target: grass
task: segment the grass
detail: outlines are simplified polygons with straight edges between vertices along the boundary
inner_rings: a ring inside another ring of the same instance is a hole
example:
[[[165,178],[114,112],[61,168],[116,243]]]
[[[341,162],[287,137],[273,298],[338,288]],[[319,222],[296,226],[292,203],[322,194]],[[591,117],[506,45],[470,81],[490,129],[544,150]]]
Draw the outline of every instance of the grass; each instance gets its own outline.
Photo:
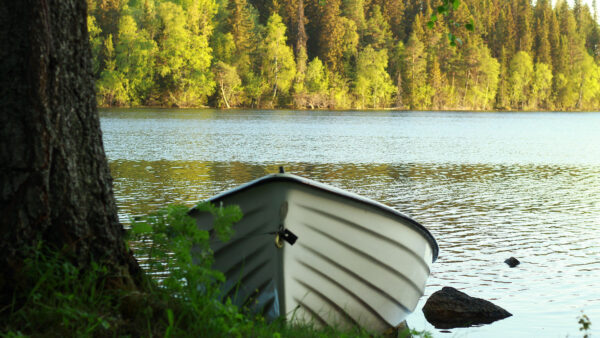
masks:
[[[24,268],[23,284],[17,287],[12,303],[0,308],[0,334],[7,337],[35,336],[52,337],[76,336],[87,337],[145,336],[150,337],[224,336],[237,337],[373,337],[374,335],[359,328],[343,332],[334,328],[317,329],[310,324],[292,325],[283,319],[270,322],[234,305],[228,300],[222,301],[219,290],[225,276],[211,268],[213,259],[209,246],[208,233],[197,228],[194,220],[187,215],[188,208],[181,206],[170,206],[156,213],[133,222],[131,234],[136,243],[148,243],[136,249],[138,256],[144,258],[147,271],[144,291],[134,290],[117,290],[108,287],[103,283],[112,272],[106,267],[93,262],[86,270],[79,269],[58,253],[41,246],[29,249],[29,257]],[[198,208],[215,215],[215,229],[220,239],[227,240],[232,234],[231,225],[242,217],[238,208],[221,208],[208,204],[201,204]],[[412,331],[413,335],[430,336],[426,333]]]

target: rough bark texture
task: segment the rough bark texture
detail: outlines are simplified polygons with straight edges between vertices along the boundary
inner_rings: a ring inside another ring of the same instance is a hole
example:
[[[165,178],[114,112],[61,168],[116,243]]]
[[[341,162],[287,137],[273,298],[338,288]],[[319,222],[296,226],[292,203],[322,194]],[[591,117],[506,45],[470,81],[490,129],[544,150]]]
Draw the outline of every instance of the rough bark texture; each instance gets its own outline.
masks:
[[[430,296],[422,310],[427,320],[437,328],[447,329],[458,327],[467,327],[480,324],[488,324],[498,320],[506,318],[513,315],[502,308],[486,300],[472,297],[451,287],[443,287],[442,290],[437,291]]]
[[[111,265],[123,277],[121,282],[131,283],[131,276],[139,276],[139,267],[127,249],[123,239],[123,229],[118,219],[111,178],[102,142],[99,118],[95,102],[94,81],[91,69],[91,55],[87,31],[86,0],[0,0],[0,107],[0,265],[4,268],[0,280],[0,296],[6,296],[18,282],[25,247],[35,245],[40,240],[73,256],[76,264],[83,267],[92,260],[103,261]]]

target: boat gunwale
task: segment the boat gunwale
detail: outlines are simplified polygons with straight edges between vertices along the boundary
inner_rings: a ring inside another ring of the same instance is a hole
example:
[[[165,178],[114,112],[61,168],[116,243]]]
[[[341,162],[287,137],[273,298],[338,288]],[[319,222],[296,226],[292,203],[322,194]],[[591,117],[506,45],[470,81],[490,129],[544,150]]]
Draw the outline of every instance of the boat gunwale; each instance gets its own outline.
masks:
[[[231,195],[262,185],[275,182],[279,182],[294,183],[310,187],[367,205],[376,208],[401,219],[408,222],[411,227],[423,235],[428,241],[432,248],[432,263],[437,260],[439,252],[439,247],[435,239],[428,229],[416,221],[393,208],[384,204],[354,193],[349,192],[338,188],[315,181],[310,179],[287,173],[280,173],[278,174],[270,174],[254,180],[229,190],[216,195],[206,200],[210,202],[217,202]],[[196,209],[192,207],[190,214],[194,213]]]

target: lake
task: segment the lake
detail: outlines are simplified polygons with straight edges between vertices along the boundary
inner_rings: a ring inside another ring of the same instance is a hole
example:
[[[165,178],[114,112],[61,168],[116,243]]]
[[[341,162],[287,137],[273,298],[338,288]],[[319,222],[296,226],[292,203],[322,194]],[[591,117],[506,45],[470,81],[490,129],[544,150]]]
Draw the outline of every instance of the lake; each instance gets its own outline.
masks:
[[[496,113],[372,111],[364,112],[128,109],[100,111],[105,148],[114,179],[114,187],[122,222],[170,203],[192,204],[220,192],[277,170],[281,164],[287,171],[363,195],[391,206],[424,224],[438,240],[440,255],[432,270],[424,296],[415,311],[407,320],[411,328],[429,330],[436,337],[553,337],[580,336],[578,319],[582,310],[592,320],[592,333],[600,334],[600,113]],[[513,317],[488,325],[440,331],[428,324],[421,311],[427,297],[444,286],[452,286],[473,296],[489,300],[511,312]],[[522,265],[510,269],[503,261],[511,256],[518,258]]]

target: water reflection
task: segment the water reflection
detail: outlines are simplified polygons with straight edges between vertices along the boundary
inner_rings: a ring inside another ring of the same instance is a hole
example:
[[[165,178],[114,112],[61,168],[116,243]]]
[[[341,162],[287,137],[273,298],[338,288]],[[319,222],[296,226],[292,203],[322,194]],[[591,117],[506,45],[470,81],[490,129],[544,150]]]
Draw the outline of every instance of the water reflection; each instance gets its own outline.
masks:
[[[409,215],[428,227],[438,240],[441,250],[438,262],[434,265],[426,292],[427,296],[445,285],[451,285],[474,296],[492,300],[515,315],[511,318],[483,327],[453,330],[449,335],[494,336],[563,336],[577,333],[577,316],[582,308],[592,320],[600,320],[600,297],[597,293],[600,277],[600,166],[591,165],[543,165],[406,163],[400,164],[302,163],[295,162],[271,164],[242,162],[178,161],[141,161],[115,160],[110,163],[115,182],[115,191],[123,222],[133,215],[145,214],[168,203],[182,203],[190,206],[200,200],[266,174],[277,172],[278,164],[283,164],[287,171],[333,185],[383,202]],[[409,319],[409,324],[445,335],[427,324],[420,311],[423,303]],[[512,255],[523,263],[517,268],[511,269],[502,262]]]

